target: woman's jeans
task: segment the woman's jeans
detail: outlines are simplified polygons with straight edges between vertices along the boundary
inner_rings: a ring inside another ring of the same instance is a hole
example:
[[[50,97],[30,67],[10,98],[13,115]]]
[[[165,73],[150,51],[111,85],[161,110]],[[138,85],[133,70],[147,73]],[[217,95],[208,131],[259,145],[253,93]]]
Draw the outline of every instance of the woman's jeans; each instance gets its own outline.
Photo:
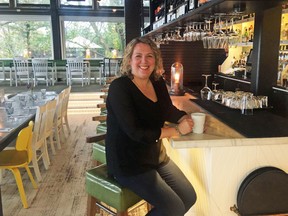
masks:
[[[183,216],[192,206],[196,201],[196,195],[195,191],[193,187],[182,172],[171,159],[168,163],[162,166],[157,169],[153,170],[134,176],[122,176],[116,178],[119,183],[124,186],[130,189],[153,206],[154,207],[146,216]]]

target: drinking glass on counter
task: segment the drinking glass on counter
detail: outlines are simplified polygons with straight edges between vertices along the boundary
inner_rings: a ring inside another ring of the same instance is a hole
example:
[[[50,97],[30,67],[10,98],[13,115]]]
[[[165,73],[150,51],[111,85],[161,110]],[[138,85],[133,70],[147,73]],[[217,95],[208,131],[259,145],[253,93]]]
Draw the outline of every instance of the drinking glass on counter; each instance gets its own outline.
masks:
[[[240,109],[243,114],[247,112],[246,111],[244,107],[244,104],[249,107],[246,109],[257,109],[268,108],[268,96],[254,96],[252,92],[238,91],[235,92],[231,91],[225,91],[222,89],[218,89],[220,90],[213,90],[212,93],[212,100],[230,108],[236,109]],[[245,102],[248,100],[248,103]]]
[[[208,87],[207,83],[209,75],[210,77],[211,75],[209,74],[203,74],[201,75],[205,77],[205,86],[201,89],[200,94],[201,92],[201,99],[204,100],[211,100],[212,94],[212,90]]]
[[[253,94],[251,93],[246,93],[242,96],[241,105],[241,114],[248,115],[253,115],[253,106],[254,108]]]

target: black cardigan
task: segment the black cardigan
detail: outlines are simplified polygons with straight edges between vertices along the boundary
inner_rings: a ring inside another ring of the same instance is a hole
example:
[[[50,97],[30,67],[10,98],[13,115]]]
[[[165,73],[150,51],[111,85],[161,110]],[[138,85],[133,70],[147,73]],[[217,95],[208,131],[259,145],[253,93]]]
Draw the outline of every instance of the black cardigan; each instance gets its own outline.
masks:
[[[161,133],[161,129],[166,121],[176,123],[186,113],[177,109],[172,103],[165,82],[161,77],[158,81],[152,81],[157,97],[157,102],[152,101],[144,95],[135,85],[130,78],[124,76],[114,80],[110,85],[106,104],[108,113],[107,119],[106,152],[106,157],[109,174],[116,176],[127,175],[133,175],[141,173],[154,168],[160,164],[169,160],[161,140],[158,140]]]

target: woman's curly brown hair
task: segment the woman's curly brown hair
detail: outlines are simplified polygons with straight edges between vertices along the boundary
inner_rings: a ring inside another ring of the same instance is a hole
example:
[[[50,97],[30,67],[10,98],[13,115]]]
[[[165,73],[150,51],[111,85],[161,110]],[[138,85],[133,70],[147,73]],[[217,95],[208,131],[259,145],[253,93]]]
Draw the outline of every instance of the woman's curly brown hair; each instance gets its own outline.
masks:
[[[154,42],[154,41],[148,38],[135,38],[127,44],[126,48],[124,52],[123,60],[121,65],[120,72],[122,76],[127,76],[132,79],[134,77],[131,70],[130,59],[131,61],[132,56],[135,46],[139,43],[141,43],[149,45],[152,50],[155,57],[155,66],[154,70],[150,76],[150,79],[157,80],[159,79],[164,71],[163,68],[163,63],[161,53],[159,49]]]

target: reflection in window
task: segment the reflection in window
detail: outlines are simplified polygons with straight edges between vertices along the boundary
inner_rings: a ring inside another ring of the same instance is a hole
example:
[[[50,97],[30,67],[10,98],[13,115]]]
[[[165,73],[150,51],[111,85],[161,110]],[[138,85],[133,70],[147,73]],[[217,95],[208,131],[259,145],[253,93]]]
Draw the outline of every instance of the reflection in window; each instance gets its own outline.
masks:
[[[9,2],[9,0],[0,0],[0,4],[4,4],[2,3],[8,4]]]
[[[124,0],[100,0],[99,5],[102,6],[124,6]]]
[[[12,58],[15,56],[22,56],[30,58],[35,57],[41,57],[52,58],[52,53],[51,30],[50,21],[0,21],[0,58]]]
[[[17,3],[20,4],[49,4],[50,6],[50,0],[17,0]]]
[[[143,0],[143,6],[148,7],[150,6],[150,1],[148,0]]]
[[[65,35],[65,51],[64,58],[76,57],[81,56],[85,58],[91,58],[116,57],[120,57],[122,56],[125,39],[124,33],[125,29],[124,23],[100,22],[96,22],[64,21]]]
[[[92,0],[78,1],[61,0],[61,5],[70,6],[91,6],[92,8]]]

